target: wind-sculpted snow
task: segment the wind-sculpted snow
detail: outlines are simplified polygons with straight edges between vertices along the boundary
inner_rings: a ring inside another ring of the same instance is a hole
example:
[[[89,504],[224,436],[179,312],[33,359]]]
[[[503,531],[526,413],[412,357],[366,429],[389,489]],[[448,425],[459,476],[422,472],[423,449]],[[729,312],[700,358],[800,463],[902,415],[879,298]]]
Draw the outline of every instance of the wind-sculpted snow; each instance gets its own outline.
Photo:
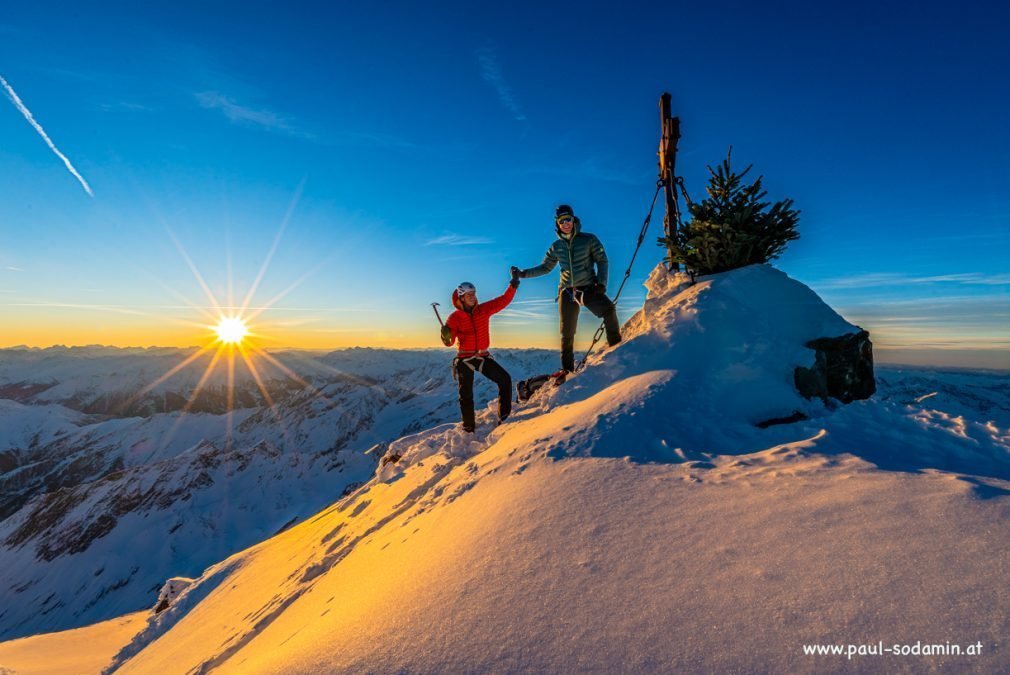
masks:
[[[197,576],[204,568],[311,515],[372,475],[377,457],[363,454],[374,445],[459,417],[450,369],[451,352],[354,349],[319,355],[294,352],[277,355],[306,383],[293,389],[289,375],[273,387],[276,406],[242,407],[230,415],[173,412],[131,417],[89,414],[37,398],[43,393],[63,402],[93,401],[95,391],[119,391],[118,399],[134,397],[135,391],[118,389],[127,380],[136,388],[148,386],[132,371],[154,379],[187,354],[186,350],[125,350],[88,348],[73,350],[0,350],[0,374],[17,382],[18,401],[0,399],[0,637],[12,637],[79,626],[152,605],[163,582],[172,576]],[[518,378],[540,372],[558,358],[552,351],[502,351],[496,353]],[[161,396],[186,397],[202,373],[186,369],[157,388]],[[477,399],[493,397],[490,383],[477,382]],[[114,384],[103,385],[103,371]]]
[[[773,269],[758,267],[717,276],[677,292],[676,280],[654,273],[645,309],[626,326],[626,342],[593,356],[586,370],[519,407],[505,424],[496,425],[492,406],[480,411],[475,435],[443,424],[384,444],[384,459],[371,480],[314,517],[212,568],[187,591],[204,597],[165,617],[153,616],[147,629],[112,662],[117,672],[304,672],[667,671],[926,670],[944,667],[981,672],[1007,671],[1010,657],[998,648],[1010,628],[1007,548],[1010,543],[1009,429],[985,415],[961,416],[928,407],[934,397],[881,396],[842,407],[804,401],[786,386],[791,369],[812,357],[803,342],[853,328]],[[873,643],[984,643],[984,657],[847,662],[803,656],[803,643]],[[753,424],[761,415],[795,407],[810,415],[805,421],[762,429]],[[777,322],[760,320],[761,304],[780,303]]]

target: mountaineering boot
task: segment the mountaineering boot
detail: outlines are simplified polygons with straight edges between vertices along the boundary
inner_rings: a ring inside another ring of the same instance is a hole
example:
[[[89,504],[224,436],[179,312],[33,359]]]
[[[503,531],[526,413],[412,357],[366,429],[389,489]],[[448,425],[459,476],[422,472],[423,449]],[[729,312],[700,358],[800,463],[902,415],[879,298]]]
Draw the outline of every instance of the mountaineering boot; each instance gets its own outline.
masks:
[[[518,382],[516,388],[517,401],[524,402],[529,400],[533,395],[547,384],[551,383],[555,386],[561,385],[572,372],[564,369],[552,373],[540,375]]]

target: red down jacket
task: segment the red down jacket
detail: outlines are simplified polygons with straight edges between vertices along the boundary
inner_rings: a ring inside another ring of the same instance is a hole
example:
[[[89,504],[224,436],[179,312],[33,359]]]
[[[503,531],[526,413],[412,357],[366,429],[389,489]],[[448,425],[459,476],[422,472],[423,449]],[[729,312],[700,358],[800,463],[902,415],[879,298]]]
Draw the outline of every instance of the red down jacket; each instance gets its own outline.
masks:
[[[454,291],[452,295],[452,302],[456,310],[448,317],[446,324],[452,331],[452,341],[450,345],[458,339],[458,355],[467,357],[479,354],[486,355],[490,343],[489,328],[489,321],[491,316],[505,308],[511,302],[517,290],[510,285],[502,295],[491,300],[478,304],[469,312],[464,309],[461,301]]]

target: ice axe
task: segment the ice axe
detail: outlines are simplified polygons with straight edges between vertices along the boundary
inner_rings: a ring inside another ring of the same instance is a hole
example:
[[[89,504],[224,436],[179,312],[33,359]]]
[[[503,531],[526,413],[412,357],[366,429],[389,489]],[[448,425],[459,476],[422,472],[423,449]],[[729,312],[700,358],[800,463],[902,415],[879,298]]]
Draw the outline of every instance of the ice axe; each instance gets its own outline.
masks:
[[[441,304],[437,302],[432,302],[431,305],[436,316],[443,327],[445,326],[445,324],[442,320],[438,312],[438,311],[437,307]]]

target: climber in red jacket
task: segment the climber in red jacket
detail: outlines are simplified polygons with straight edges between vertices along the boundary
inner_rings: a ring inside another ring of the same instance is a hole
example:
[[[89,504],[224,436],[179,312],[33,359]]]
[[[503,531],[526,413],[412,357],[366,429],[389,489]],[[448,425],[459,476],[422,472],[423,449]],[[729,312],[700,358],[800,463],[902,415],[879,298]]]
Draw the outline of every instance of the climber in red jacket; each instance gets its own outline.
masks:
[[[513,299],[519,284],[519,279],[514,276],[504,294],[484,303],[477,302],[475,286],[468,282],[463,282],[453,291],[452,302],[456,310],[448,318],[441,330],[441,340],[448,347],[458,340],[458,353],[452,365],[459,389],[459,400],[464,431],[473,433],[475,426],[473,391],[474,372],[479,372],[497,384],[499,392],[499,420],[505,420],[511,412],[511,397],[512,381],[507,371],[493,359],[488,351],[490,341],[489,322],[491,316],[505,308]]]

